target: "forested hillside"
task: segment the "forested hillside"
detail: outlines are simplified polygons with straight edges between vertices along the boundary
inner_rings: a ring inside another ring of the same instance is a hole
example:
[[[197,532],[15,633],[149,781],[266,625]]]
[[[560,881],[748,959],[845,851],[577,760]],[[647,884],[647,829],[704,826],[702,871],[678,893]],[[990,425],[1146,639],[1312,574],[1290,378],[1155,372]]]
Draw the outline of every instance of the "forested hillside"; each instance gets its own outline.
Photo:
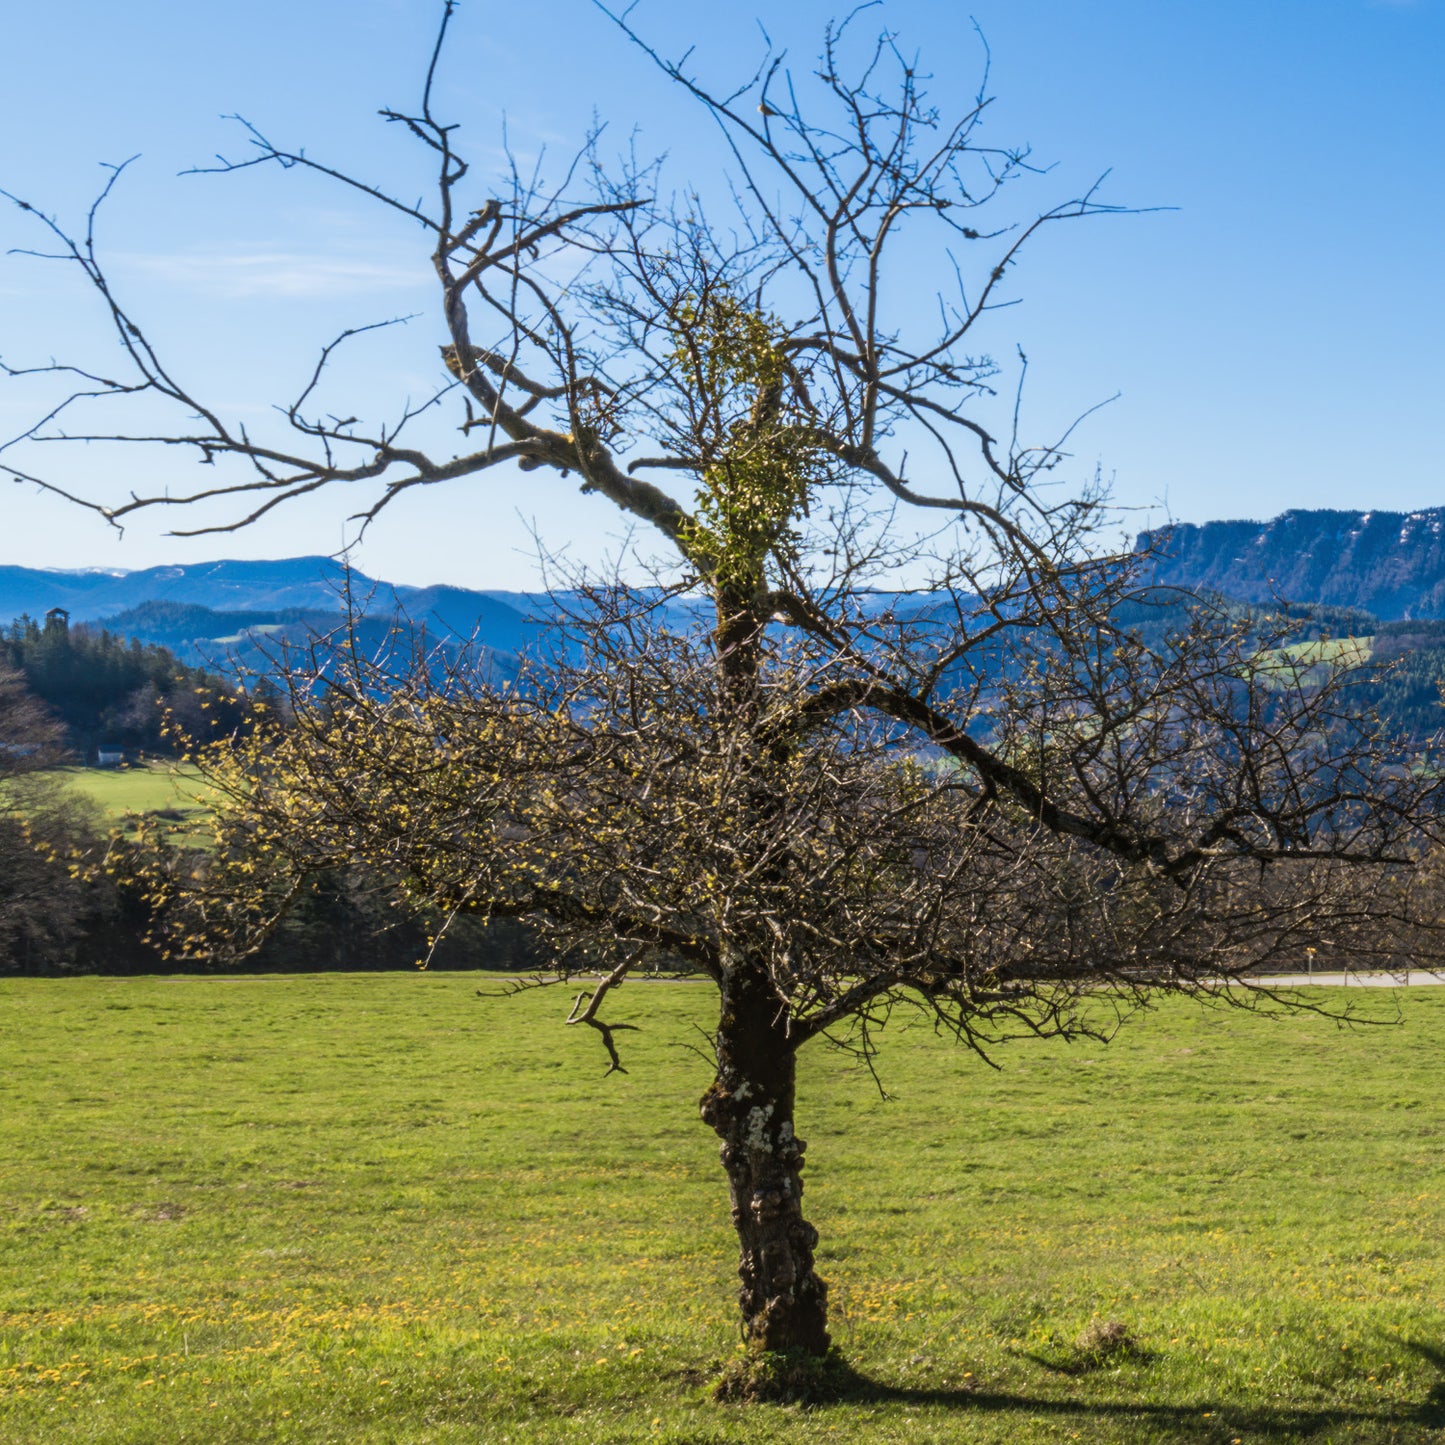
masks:
[[[1442,690],[1445,686],[1445,620],[1382,622],[1374,633],[1371,660],[1377,667],[1362,684],[1363,699],[1376,708],[1394,728],[1419,741],[1445,728],[1445,707],[1442,703]]]
[[[1291,510],[1268,522],[1242,520],[1176,524],[1140,535],[1138,547],[1158,550],[1152,573],[1158,582],[1217,592],[1251,602],[1291,601],[1364,608],[1384,620],[1445,618],[1445,507],[1406,513],[1375,511]]]
[[[1201,605],[1263,633],[1286,621],[1294,641],[1291,651],[1301,654],[1313,647],[1320,658],[1356,667],[1350,690],[1351,705],[1358,710],[1376,712],[1388,730],[1409,745],[1419,745],[1445,729],[1445,704],[1441,704],[1445,680],[1445,619],[1383,621],[1364,609],[1349,606],[1249,604],[1214,594],[1199,595],[1174,587],[1161,587],[1122,608],[1115,616],[1151,647],[1163,646],[1170,633],[1183,627],[1185,611]]]
[[[167,716],[193,737],[206,740],[245,725],[253,702],[241,686],[179,661],[169,650],[87,625],[71,626],[65,613],[57,608],[41,622],[24,615],[0,631],[0,669],[21,674],[28,691],[64,728],[68,747],[83,760],[92,760],[99,747],[106,746],[133,752],[169,753],[174,742],[166,733]]]

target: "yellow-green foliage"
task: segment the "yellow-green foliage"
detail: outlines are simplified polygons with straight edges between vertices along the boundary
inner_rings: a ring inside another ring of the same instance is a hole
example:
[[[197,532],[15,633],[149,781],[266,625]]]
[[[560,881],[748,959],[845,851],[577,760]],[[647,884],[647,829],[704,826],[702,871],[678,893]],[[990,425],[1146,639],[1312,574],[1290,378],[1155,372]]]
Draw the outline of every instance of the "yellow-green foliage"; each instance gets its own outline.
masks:
[[[804,1052],[798,1122],[809,1143],[807,1212],[819,1226],[838,1342],[875,1393],[812,1411],[708,1404],[703,1382],[735,1348],[733,1238],[715,1140],[695,1115],[711,1067],[692,1048],[716,1001],[705,985],[633,982],[615,996],[614,1017],[645,1026],[627,1037],[628,1074],[606,1078],[595,1034],[559,1027],[571,998],[551,989],[511,999],[478,996],[476,974],[0,982],[0,1027],[7,1042],[0,1127],[0,1439],[7,1445],[332,1445],[456,1445],[491,1442],[1035,1442],[1438,1442],[1445,1324],[1445,1180],[1438,1061],[1445,1046],[1445,988],[1357,996],[1404,1027],[1348,1030],[1305,1016],[1274,1023],[1173,1001],[1105,1047],[1019,1044],[1001,1051],[999,1074],[920,1027],[886,1033],[880,1069],[897,1097],[884,1103],[854,1060],[814,1048]],[[1073,1343],[1096,1320],[1123,1322],[1143,1351],[1096,1362]]]
[[[813,429],[788,412],[788,369],[777,324],[724,291],[680,307],[674,319],[676,343],[672,358],[691,395],[697,414],[695,430],[711,453],[696,495],[693,518],[683,539],[693,557],[702,560],[718,584],[750,593],[764,585],[764,570],[769,554],[790,553],[796,539],[795,522],[808,511],[809,488],[824,472]]]
[[[205,862],[171,848],[172,832],[164,822],[150,821],[140,829],[141,849],[115,854],[112,863],[140,880],[162,919],[158,944],[165,958],[210,952],[218,947],[242,952],[266,932],[275,910],[326,868],[361,864],[386,873],[420,907],[441,897],[444,910],[503,900],[543,885],[559,871],[559,856],[577,828],[607,823],[601,802],[566,796],[546,775],[580,735],[569,715],[499,699],[487,708],[468,708],[442,695],[398,696],[332,709],[308,708],[290,729],[258,727],[242,739],[196,749],[187,759],[205,777],[207,810],[203,821]],[[605,864],[615,875],[619,860],[609,856]],[[529,768],[539,781],[519,783]],[[568,855],[573,873],[583,860]]]
[[[155,822],[141,829],[143,847],[114,851],[109,863],[140,881],[159,914],[159,945],[166,958],[241,952],[265,933],[275,913],[328,868],[364,868],[392,880],[410,905],[438,922],[457,913],[531,916],[539,928],[555,927],[566,945],[615,946],[618,936],[654,939],[645,926],[667,927],[662,941],[677,954],[695,958],[726,929],[774,932],[772,896],[756,901],[765,886],[793,901],[794,879],[759,884],[738,839],[759,777],[781,804],[809,798],[819,763],[802,749],[742,764],[747,740],[705,696],[676,689],[670,698],[653,695],[647,678],[623,700],[636,706],[615,726],[616,712],[544,703],[523,693],[474,696],[400,692],[381,698],[358,686],[351,701],[301,709],[286,730],[256,729],[238,741],[199,749],[190,755],[206,780],[204,857],[171,848],[168,826]],[[863,812],[836,805],[833,818],[784,833],[794,867],[828,879],[834,895],[851,888],[858,917],[870,898],[903,896],[914,870],[911,856]],[[931,786],[922,770],[886,766],[868,773],[871,791],[844,795],[900,812],[922,804]],[[870,765],[862,749],[832,759],[831,782],[839,788]],[[807,947],[836,951],[836,933]],[[778,688],[771,701],[782,711],[792,695]]]

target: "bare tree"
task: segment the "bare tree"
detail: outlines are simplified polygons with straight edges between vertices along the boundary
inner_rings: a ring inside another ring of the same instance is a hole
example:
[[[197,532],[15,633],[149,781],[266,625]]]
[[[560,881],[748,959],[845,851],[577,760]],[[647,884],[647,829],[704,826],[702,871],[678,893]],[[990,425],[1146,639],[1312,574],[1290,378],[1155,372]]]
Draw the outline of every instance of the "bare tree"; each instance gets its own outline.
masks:
[[[0,780],[53,766],[64,753],[64,730],[41,701],[29,691],[24,673],[0,665]]]
[[[82,918],[89,900],[86,886],[68,865],[87,837],[97,836],[91,809],[45,772],[65,757],[64,729],[29,690],[22,672],[0,666],[0,972],[51,964],[66,957],[83,930]]]
[[[404,492],[509,465],[576,479],[643,525],[669,556],[650,589],[587,583],[556,599],[559,645],[504,687],[459,668],[398,676],[348,652],[296,687],[294,727],[207,762],[221,792],[217,848],[201,877],[162,854],[155,887],[178,900],[175,947],[205,947],[222,930],[254,942],[319,868],[364,862],[406,879],[418,901],[441,912],[535,918],[557,941],[559,975],[605,963],[568,1020],[597,1028],[614,1068],[623,1062],[602,1006],[631,970],[658,956],[684,960],[717,984],[716,1073],[701,1112],[719,1137],[739,1243],[743,1325],[755,1356],[827,1353],[826,1294],[801,1206],[803,1141],[794,1132],[795,1062],[802,1044],[826,1038],[863,1051],[894,1008],[910,1005],[980,1052],[1005,1035],[1098,1032],[1157,989],[1256,1000],[1223,986],[1315,949],[1388,955],[1415,938],[1410,869],[1433,825],[1437,783],[1387,760],[1388,741],[1349,708],[1350,679],[1306,666],[1255,620],[1139,592],[1137,560],[1101,548],[1098,489],[1054,486],[1067,438],[1027,441],[1016,408],[1002,436],[984,422],[999,374],[982,338],[1023,249],[1042,229],[1111,211],[1092,190],[1017,225],[989,221],[1028,155],[985,143],[983,92],[956,117],[932,106],[919,68],[890,35],[862,45],[845,24],[830,30],[811,79],[771,56],[742,87],[722,94],[645,46],[622,14],[617,26],[716,123],[733,159],[728,215],[715,221],[699,195],[666,196],[659,167],[607,159],[595,134],[554,184],[513,170],[494,193],[478,187],[431,96],[453,6],[448,2],[418,108],[384,112],[430,154],[434,197],[414,205],[247,128],[253,151],[222,169],[274,165],[321,175],[417,222],[429,236],[446,338],[436,403],[455,407],[464,445],[440,454],[411,443],[418,407],[387,427],[324,415],[312,401],[345,334],[324,350],[306,389],[283,409],[289,438],[258,438],[195,395],[163,361],[102,270],[94,239],[38,217],[110,311],[127,374],[54,362],[38,370],[75,386],[0,453],[12,477],[67,493],[33,458],[49,447],[94,440],[187,450],[219,471],[206,487],[96,507],[117,524],[140,509],[233,502],[228,531],[318,488],[362,488],[367,522]],[[93,430],[71,418],[130,398],[176,408],[175,430]],[[927,316],[889,306],[897,267],[936,266],[946,287]],[[665,625],[679,597],[705,602],[706,626]]]

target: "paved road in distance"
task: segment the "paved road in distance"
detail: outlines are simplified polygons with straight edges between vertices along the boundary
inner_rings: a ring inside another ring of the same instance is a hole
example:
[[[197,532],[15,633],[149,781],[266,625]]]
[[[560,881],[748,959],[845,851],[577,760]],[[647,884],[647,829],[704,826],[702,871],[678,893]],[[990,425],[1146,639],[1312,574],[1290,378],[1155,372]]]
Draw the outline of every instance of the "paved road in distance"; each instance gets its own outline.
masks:
[[[1445,973],[1422,970],[1410,970],[1397,973],[1357,973],[1323,972],[1264,976],[1247,980],[1252,984],[1270,987],[1294,987],[1317,986],[1346,987],[1391,987],[1445,985]]]

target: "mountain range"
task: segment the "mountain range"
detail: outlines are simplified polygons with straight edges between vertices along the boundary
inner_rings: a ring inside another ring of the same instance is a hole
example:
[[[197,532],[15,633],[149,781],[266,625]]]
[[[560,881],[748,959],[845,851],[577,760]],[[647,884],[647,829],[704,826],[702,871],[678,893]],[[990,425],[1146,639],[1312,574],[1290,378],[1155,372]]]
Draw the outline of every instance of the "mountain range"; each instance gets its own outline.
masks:
[[[1291,510],[1268,522],[1239,520],[1173,525],[1140,535],[1138,549],[1155,548],[1154,576],[1159,582],[1218,593],[1247,602],[1288,601],[1360,608],[1384,620],[1445,618],[1445,507],[1407,513],[1375,511]]]
[[[0,566],[0,622],[26,614],[38,619],[56,607],[67,611],[72,622],[96,623],[119,635],[166,646],[186,663],[216,668],[264,666],[264,657],[285,644],[302,644],[314,633],[334,630],[346,610],[348,595],[364,617],[365,643],[374,643],[402,617],[444,643],[476,637],[484,650],[501,659],[513,659],[546,624],[537,611],[544,599],[520,593],[486,592],[444,586],[416,587],[383,583],[323,555],[268,561],[225,560],[188,566],[165,566],[133,571],[97,569],[67,571]]]
[[[94,568],[69,571],[0,566],[0,622],[64,607],[74,622],[98,623],[120,635],[165,645],[188,663],[215,667],[237,663],[256,666],[267,652],[337,626],[349,595],[379,638],[400,619],[444,645],[470,639],[507,669],[555,618],[554,604],[543,594],[446,586],[414,587],[378,581],[323,555],[267,561],[230,560],[132,570]],[[1137,547],[1153,552],[1148,576],[1161,584],[1213,591],[1244,602],[1284,601],[1360,609],[1383,621],[1445,618],[1445,507],[1412,512],[1294,510],[1267,522],[1238,520],[1175,524],[1140,535]],[[688,614],[696,604],[678,600],[669,609]]]
[[[0,621],[25,613],[37,617],[58,606],[69,612],[72,621],[104,621],[151,602],[205,608],[218,613],[272,613],[287,610],[302,610],[337,615],[345,610],[348,590],[361,610],[400,608],[417,617],[429,617],[444,626],[463,625],[469,633],[479,620],[499,632],[499,641],[520,641],[525,613],[535,599],[528,594],[434,586],[420,587],[383,583],[324,555],[267,561],[225,560],[186,566],[174,565],[137,570],[99,569],[63,570],[0,566]]]
[[[37,619],[59,606],[73,621],[99,625],[116,636],[164,646],[186,664],[228,674],[272,672],[283,653],[343,624],[348,593],[362,617],[355,627],[366,656],[385,657],[424,630],[426,647],[452,653],[467,641],[473,659],[495,675],[516,676],[520,655],[555,626],[558,603],[542,593],[392,585],[347,569],[331,557],[312,556],[261,562],[231,560],[129,571],[97,569],[67,571],[0,566],[0,626],[23,613]],[[1395,664],[1369,684],[1371,702],[1410,736],[1424,737],[1445,724],[1440,698],[1445,682],[1445,570],[1445,507],[1413,513],[1294,511],[1268,522],[1230,521],[1176,525],[1139,536],[1139,550],[1153,549],[1145,580],[1223,595],[1239,602],[1312,604],[1307,636],[1354,637],[1357,656]],[[686,626],[700,605],[694,598],[666,602],[672,624]],[[908,610],[927,615],[927,597],[909,596]],[[878,607],[898,606],[897,594],[876,594]],[[1152,626],[1173,625],[1161,612]]]
[[[185,663],[221,672],[268,671],[280,652],[339,628],[351,603],[359,620],[355,627],[363,652],[372,657],[392,648],[389,637],[398,627],[409,636],[424,630],[427,647],[453,651],[468,642],[474,657],[506,673],[514,672],[519,654],[554,627],[565,596],[498,590],[475,590],[443,585],[420,587],[382,582],[322,555],[267,561],[230,560],[129,571],[101,569],[65,570],[0,566],[0,626],[24,614],[38,620],[54,609],[64,609],[71,622],[101,627],[115,635],[163,645]],[[686,625],[698,608],[696,599],[671,599],[658,604],[675,625]]]
[[[54,607],[66,608],[73,621],[97,621],[150,601],[196,604],[220,611],[307,608],[337,612],[346,583],[346,569],[333,558],[315,556],[269,561],[222,561],[185,566],[173,565],[136,570],[93,568],[66,570],[0,566],[0,619],[8,620],[24,612],[37,617]],[[374,587],[372,580],[352,574],[358,588]],[[421,589],[400,588],[398,592],[414,592]]]

